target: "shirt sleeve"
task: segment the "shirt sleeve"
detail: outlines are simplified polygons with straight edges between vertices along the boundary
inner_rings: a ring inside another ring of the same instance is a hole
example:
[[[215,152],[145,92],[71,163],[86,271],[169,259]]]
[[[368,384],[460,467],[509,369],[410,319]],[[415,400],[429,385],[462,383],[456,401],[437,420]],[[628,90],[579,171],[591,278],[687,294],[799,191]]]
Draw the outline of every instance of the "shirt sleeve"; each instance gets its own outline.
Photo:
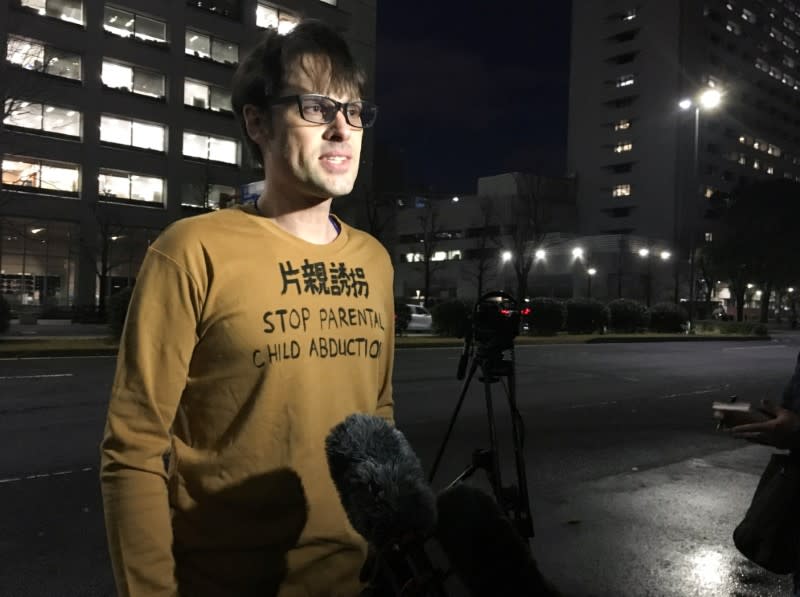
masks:
[[[187,270],[171,258],[151,246],[146,255],[135,284],[121,340],[101,451],[100,476],[109,549],[119,597],[151,597],[174,596],[178,594],[172,550],[172,532],[164,457],[170,448],[170,431],[186,382],[190,359],[197,340],[198,323],[202,309],[202,300],[198,285]]]

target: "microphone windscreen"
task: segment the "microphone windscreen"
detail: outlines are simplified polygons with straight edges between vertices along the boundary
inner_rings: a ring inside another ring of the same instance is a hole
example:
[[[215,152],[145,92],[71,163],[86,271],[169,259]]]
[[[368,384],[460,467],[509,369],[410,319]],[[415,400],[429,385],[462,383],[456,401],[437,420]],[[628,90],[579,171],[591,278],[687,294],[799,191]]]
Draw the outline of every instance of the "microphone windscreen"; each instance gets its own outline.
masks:
[[[492,496],[462,482],[441,492],[437,499],[438,522],[434,534],[453,569],[474,597],[493,597],[550,596],[558,594],[542,576],[527,544],[513,526],[510,520],[500,509]]]
[[[429,533],[436,524],[436,497],[426,480],[421,463],[403,434],[380,417],[355,413],[333,428],[326,439],[326,451],[330,472],[345,511],[353,528],[371,544],[380,547],[409,535]]]

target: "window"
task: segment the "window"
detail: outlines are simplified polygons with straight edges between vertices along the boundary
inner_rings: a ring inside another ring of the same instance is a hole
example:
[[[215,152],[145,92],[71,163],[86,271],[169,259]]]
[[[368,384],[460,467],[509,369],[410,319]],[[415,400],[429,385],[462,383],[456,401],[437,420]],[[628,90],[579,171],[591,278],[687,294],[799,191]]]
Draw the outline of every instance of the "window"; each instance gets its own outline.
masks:
[[[28,70],[32,70],[56,76],[77,80],[81,80],[81,59],[79,55],[62,51],[31,40],[13,36],[8,37],[6,60],[11,63]]]
[[[233,64],[238,63],[238,45],[234,43],[215,38],[187,28],[185,36],[185,53],[196,57],[210,59],[217,62]]]
[[[616,131],[629,129],[631,125],[631,121],[626,119],[622,119],[615,122],[614,126],[614,130]]]
[[[104,85],[111,88],[120,89],[137,94],[161,99],[165,97],[165,77],[159,73],[104,60],[102,68],[102,80]]]
[[[8,99],[5,105],[5,113],[9,115],[2,121],[7,125],[77,137],[81,137],[81,114],[73,109],[12,99]]]
[[[716,191],[716,189],[715,188],[710,186],[706,186],[704,190],[704,197],[708,199],[709,199],[713,196]]]
[[[159,151],[165,151],[165,137],[166,127],[160,124],[124,119],[106,115],[101,115],[100,137],[101,141]]]
[[[222,162],[233,164],[237,164],[238,144],[235,140],[196,133],[188,132],[184,132],[183,137],[183,155],[185,156]]]
[[[726,30],[738,36],[741,35],[741,28],[738,23],[736,23],[732,21],[728,21],[727,25],[726,26]]]
[[[21,6],[35,10],[39,15],[57,18],[69,22],[84,25],[82,6],[82,0],[20,0]]]
[[[126,38],[132,36],[140,40],[165,44],[167,40],[166,35],[166,22],[150,18],[106,5],[104,11],[104,20],[103,27],[107,32]]]
[[[705,242],[713,242],[713,233],[709,232],[707,232],[704,234]]]
[[[233,205],[237,203],[236,189],[230,186],[218,184],[213,184],[207,185],[195,183],[183,183],[182,188],[181,206],[216,210]]]
[[[190,106],[220,112],[218,111],[232,112],[230,92],[222,88],[195,81],[186,80],[184,87],[184,104]]]
[[[98,177],[99,185],[99,193],[107,198],[127,199],[163,205],[163,198],[164,182],[161,178],[137,175],[132,173],[103,171]]]
[[[263,28],[276,28],[279,34],[285,34],[292,30],[299,22],[298,17],[276,7],[265,4],[259,2],[256,11],[256,26]]]
[[[620,153],[627,152],[632,150],[632,143],[628,142],[620,142],[615,145],[614,150],[615,153]]]
[[[612,197],[616,197],[631,196],[631,184],[623,184],[621,185],[617,185],[613,188],[612,193]]]
[[[75,193],[79,191],[79,169],[78,165],[23,158],[15,159],[4,159],[2,163],[2,181],[4,185],[31,187],[46,191],[57,191]]]
[[[741,18],[746,21],[754,25],[757,21],[756,15],[751,11],[747,9],[743,9],[742,12]]]
[[[633,74],[629,74],[618,77],[616,81],[616,88],[626,87],[635,84],[635,78]]]
[[[772,175],[774,175],[774,167],[770,166],[766,169],[767,174]]]
[[[637,10],[636,8],[632,8],[626,10],[622,18],[623,21],[630,21],[634,20],[637,16]]]

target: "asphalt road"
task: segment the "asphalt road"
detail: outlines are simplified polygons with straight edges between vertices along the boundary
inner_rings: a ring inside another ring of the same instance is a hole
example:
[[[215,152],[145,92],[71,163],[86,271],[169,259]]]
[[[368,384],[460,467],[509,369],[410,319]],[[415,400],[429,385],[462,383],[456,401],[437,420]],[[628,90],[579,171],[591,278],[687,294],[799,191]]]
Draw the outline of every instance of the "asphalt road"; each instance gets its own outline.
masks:
[[[786,334],[771,342],[728,342],[527,346],[516,348],[516,399],[525,424],[525,457],[536,535],[532,543],[543,570],[570,596],[764,596],[785,594],[787,582],[744,563],[730,544],[730,532],[746,506],[768,453],[717,433],[710,415],[710,402],[736,394],[745,400],[778,395],[795,365],[800,336]],[[0,593],[4,596],[88,596],[113,594],[104,534],[97,476],[98,449],[115,359],[111,358],[49,358],[0,361]],[[459,349],[410,349],[397,351],[395,378],[398,423],[429,469],[456,406],[462,384],[455,378]],[[476,448],[487,447],[487,415],[483,383],[472,380],[433,485],[439,489],[461,472]],[[506,393],[499,383],[491,386],[505,483],[514,475]]]

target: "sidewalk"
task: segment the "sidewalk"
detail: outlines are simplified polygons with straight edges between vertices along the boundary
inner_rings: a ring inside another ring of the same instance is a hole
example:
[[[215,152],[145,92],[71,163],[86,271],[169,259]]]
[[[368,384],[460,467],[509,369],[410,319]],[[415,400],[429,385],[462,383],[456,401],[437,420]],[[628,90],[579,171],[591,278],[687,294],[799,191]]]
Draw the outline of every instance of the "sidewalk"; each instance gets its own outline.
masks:
[[[70,337],[75,338],[103,338],[109,336],[109,328],[107,324],[79,324],[67,319],[56,319],[52,320],[40,319],[37,324],[25,325],[21,324],[16,319],[11,321],[10,330],[1,338],[11,340],[26,339],[33,338],[37,339]]]
[[[542,570],[568,596],[593,597],[773,597],[787,597],[790,593],[790,580],[767,572],[746,560],[733,545],[731,535],[746,510],[771,450],[760,446],[749,446],[644,471],[636,470],[572,487],[568,497],[551,497],[539,503],[534,514],[537,535],[531,543]]]

